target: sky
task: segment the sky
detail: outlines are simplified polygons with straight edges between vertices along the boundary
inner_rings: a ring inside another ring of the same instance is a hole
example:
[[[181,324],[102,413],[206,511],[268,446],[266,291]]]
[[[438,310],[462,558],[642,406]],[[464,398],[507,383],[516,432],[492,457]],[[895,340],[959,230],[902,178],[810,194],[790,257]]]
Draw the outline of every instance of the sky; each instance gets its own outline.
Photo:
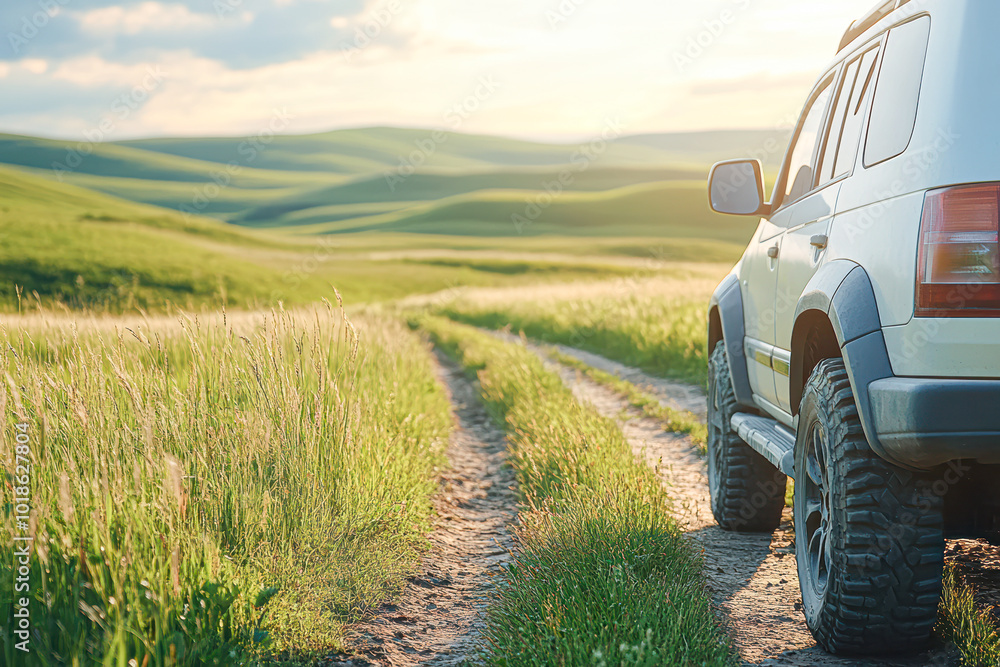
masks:
[[[596,135],[612,123],[626,134],[732,128],[774,128],[791,126],[821,69],[831,61],[845,28],[876,3],[872,0],[128,0],[2,0],[0,16],[0,131],[90,141],[156,136],[254,135],[276,125],[290,135],[380,125],[433,128],[543,140],[574,141]]]

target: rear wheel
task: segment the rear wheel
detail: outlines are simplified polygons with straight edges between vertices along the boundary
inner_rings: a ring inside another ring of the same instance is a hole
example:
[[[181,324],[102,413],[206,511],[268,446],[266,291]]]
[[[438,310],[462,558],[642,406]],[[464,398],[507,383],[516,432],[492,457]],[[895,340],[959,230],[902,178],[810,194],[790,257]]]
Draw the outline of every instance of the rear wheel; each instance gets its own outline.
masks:
[[[786,477],[759,454],[746,444],[732,428],[731,417],[739,411],[734,393],[729,365],[724,343],[720,341],[711,355],[709,367],[708,434],[708,473],[712,510],[718,524],[725,530],[753,532],[771,532],[779,525],[784,505]]]
[[[822,361],[812,374],[803,395],[796,448],[794,508],[797,564],[807,624],[819,644],[832,653],[887,653],[919,649],[930,637],[941,591],[943,562],[942,497],[933,493],[929,480],[888,464],[871,450],[863,431],[846,369],[841,359]]]

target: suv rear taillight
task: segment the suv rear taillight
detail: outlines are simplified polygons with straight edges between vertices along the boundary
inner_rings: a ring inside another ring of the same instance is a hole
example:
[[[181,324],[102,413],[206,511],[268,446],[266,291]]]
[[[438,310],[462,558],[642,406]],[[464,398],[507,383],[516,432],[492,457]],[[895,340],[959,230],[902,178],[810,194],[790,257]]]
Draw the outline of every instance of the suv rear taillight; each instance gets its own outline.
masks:
[[[926,196],[921,227],[915,315],[919,317],[1000,317],[1000,208],[1000,184],[953,187],[929,192]]]

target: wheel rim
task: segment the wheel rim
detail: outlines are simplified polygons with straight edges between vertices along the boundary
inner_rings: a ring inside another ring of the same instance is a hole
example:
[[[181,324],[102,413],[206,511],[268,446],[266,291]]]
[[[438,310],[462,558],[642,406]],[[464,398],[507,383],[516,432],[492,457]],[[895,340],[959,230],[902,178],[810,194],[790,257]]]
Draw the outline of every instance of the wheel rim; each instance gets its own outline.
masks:
[[[804,488],[804,536],[806,566],[810,582],[816,595],[821,597],[825,594],[829,584],[830,567],[832,560],[830,552],[830,488],[828,472],[828,463],[826,459],[828,436],[821,423],[815,423],[810,430],[807,442],[806,461],[806,474],[801,482],[796,480],[797,484],[801,483]]]
[[[715,499],[719,489],[723,458],[722,440],[727,430],[724,423],[724,412],[722,408],[722,398],[714,372],[710,376],[708,415],[708,474],[711,498]]]

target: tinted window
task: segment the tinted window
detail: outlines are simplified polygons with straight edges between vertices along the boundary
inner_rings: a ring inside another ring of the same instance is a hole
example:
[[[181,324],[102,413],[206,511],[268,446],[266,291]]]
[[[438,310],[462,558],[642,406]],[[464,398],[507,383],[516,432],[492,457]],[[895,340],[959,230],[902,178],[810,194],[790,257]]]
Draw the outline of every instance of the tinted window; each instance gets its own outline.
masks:
[[[837,93],[837,97],[830,123],[825,147],[817,170],[820,176],[818,182],[822,184],[827,182],[833,178],[833,169],[849,104],[859,67],[859,60],[855,60],[847,65]]]
[[[814,160],[832,90],[832,77],[824,83],[810,106],[804,113],[800,131],[790,152],[790,157],[785,173],[785,187],[783,203],[790,203],[811,191],[815,179]]]
[[[885,45],[885,51],[872,104],[865,153],[865,166],[874,165],[902,154],[908,145],[914,129],[919,95],[925,60],[930,26],[930,17],[923,17],[892,29],[888,34]]]
[[[840,146],[838,150],[834,170],[835,178],[851,172],[857,158],[864,120],[875,85],[875,75],[877,67],[878,49],[873,49],[862,56],[861,64],[846,118]]]

